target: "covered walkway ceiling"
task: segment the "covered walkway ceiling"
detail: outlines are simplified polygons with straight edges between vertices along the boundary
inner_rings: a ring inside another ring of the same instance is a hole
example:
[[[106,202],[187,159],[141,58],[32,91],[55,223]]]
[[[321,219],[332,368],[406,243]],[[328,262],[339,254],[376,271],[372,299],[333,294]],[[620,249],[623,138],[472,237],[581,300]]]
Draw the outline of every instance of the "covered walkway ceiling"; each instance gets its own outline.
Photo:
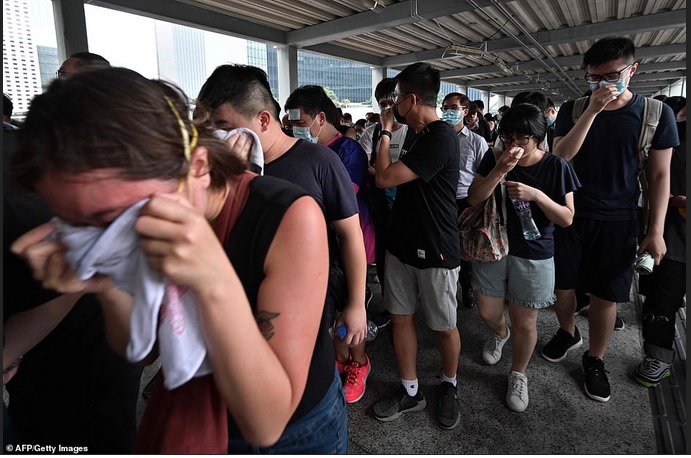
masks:
[[[651,95],[686,76],[686,0],[338,0],[85,0],[92,4],[281,46],[294,46],[300,49],[352,60],[373,66],[400,69],[413,62],[426,61],[438,68],[446,81],[510,96],[525,90],[544,90],[557,102],[572,98],[588,90],[583,78],[582,55],[594,41],[605,36],[622,35],[631,38],[638,48],[636,58],[641,64],[631,84],[632,90],[643,95]]]

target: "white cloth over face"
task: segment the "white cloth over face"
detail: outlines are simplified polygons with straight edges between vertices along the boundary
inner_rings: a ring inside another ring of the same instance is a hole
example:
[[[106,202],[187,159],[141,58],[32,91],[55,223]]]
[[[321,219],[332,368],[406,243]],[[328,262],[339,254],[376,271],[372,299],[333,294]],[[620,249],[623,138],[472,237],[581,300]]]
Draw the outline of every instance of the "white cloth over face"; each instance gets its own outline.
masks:
[[[132,362],[139,362],[150,353],[157,339],[166,388],[171,389],[177,388],[194,377],[209,374],[212,368],[206,356],[207,352],[199,321],[196,296],[191,290],[172,284],[167,284],[159,273],[151,270],[140,247],[140,239],[133,227],[139,211],[150,199],[145,199],[133,205],[124,212],[105,229],[93,227],[74,227],[58,219],[55,220],[57,237],[67,248],[66,259],[83,281],[97,274],[109,276],[117,287],[133,297],[130,340],[127,347],[127,359]]]
[[[225,142],[234,135],[245,133],[249,135],[253,138],[253,143],[250,150],[248,158],[249,166],[249,170],[263,176],[264,160],[263,151],[259,137],[255,132],[248,128],[243,127],[230,130],[231,131],[219,130],[214,131],[215,136]]]

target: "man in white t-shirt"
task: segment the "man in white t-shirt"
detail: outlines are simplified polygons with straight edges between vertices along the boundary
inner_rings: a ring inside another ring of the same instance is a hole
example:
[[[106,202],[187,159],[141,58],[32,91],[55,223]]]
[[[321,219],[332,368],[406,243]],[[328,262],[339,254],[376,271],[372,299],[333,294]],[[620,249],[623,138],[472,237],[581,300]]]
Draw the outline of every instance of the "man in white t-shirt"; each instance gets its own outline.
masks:
[[[369,165],[368,171],[370,178],[370,209],[375,230],[375,260],[377,268],[377,275],[383,292],[384,266],[384,259],[387,245],[386,240],[389,224],[389,215],[396,193],[396,188],[378,189],[374,186],[375,160],[377,154],[390,154],[392,163],[397,161],[404,154],[412,139],[414,132],[409,130],[407,125],[400,122],[394,117],[394,123],[390,132],[391,140],[387,146],[380,146],[381,130],[381,125],[377,124],[367,127],[360,138],[359,143],[367,154]],[[375,97],[382,113],[394,108],[394,94],[397,82],[392,78],[385,78],[375,87]],[[391,321],[386,310],[382,315],[378,315],[372,318],[379,327],[385,326]]]

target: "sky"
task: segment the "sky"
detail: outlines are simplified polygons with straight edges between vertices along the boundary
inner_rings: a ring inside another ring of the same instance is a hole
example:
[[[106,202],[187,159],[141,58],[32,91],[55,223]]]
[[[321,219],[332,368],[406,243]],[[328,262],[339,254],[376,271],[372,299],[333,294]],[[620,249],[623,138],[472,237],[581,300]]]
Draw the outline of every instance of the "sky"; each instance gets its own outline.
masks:
[[[87,28],[87,37],[90,51],[101,55],[110,61],[112,66],[124,66],[136,71],[148,78],[159,78],[156,49],[155,30],[154,25],[157,20],[92,5],[85,4],[85,13]],[[245,40],[215,33],[204,31],[206,73],[210,74],[215,67],[223,63],[247,63]],[[31,0],[33,21],[32,28],[35,44],[56,47],[57,43],[53,17],[51,0]]]

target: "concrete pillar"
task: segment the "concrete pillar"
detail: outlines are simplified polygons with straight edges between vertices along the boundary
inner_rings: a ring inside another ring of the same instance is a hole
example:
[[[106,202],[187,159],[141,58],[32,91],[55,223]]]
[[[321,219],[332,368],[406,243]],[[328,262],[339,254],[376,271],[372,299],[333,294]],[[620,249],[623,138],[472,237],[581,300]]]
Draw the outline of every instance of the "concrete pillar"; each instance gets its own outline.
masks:
[[[277,51],[278,81],[279,104],[280,104],[282,113],[288,97],[298,86],[298,71],[297,48],[294,46],[278,46]]]
[[[86,25],[83,0],[53,0],[53,6],[58,48],[58,57],[60,62],[64,61],[68,56],[74,53],[88,51],[88,45]]]

